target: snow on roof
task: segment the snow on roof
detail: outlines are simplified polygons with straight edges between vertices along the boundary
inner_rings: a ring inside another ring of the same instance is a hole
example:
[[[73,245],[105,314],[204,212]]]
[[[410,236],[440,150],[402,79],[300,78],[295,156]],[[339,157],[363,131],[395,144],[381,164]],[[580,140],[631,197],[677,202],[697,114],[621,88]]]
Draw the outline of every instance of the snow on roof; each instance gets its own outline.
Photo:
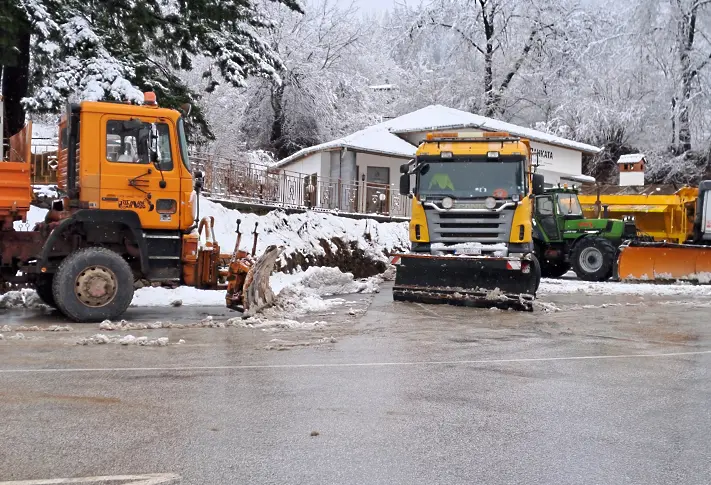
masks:
[[[617,162],[617,164],[625,164],[627,163],[634,164],[644,160],[646,155],[638,153],[636,154],[632,154],[622,155]]]
[[[421,109],[375,125],[342,138],[303,149],[278,162],[274,167],[280,167],[318,151],[345,148],[393,156],[412,157],[418,148],[398,136],[410,133],[467,128],[474,128],[486,131],[503,131],[538,142],[559,146],[587,153],[598,153],[601,149],[597,147],[577,142],[546,133],[440,105],[431,105]]]
[[[386,126],[390,132],[401,134],[407,133],[466,128],[477,128],[485,131],[506,132],[512,135],[523,137],[535,141],[559,146],[587,153],[599,153],[601,149],[594,146],[570,140],[529,128],[523,127],[510,123],[455,109],[440,105],[431,105],[421,109],[393,119],[375,126]]]
[[[321,151],[345,148],[378,154],[402,157],[414,157],[417,147],[409,143],[396,135],[384,130],[377,128],[381,125],[375,125],[342,138],[303,149],[280,161],[273,166],[275,168],[282,166],[316,152]]]

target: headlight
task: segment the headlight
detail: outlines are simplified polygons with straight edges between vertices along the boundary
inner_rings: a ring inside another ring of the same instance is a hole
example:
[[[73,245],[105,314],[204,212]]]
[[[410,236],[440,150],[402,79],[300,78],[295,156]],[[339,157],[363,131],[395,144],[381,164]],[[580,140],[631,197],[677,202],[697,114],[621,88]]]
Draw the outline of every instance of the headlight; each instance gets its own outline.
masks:
[[[494,209],[496,206],[496,200],[492,197],[488,197],[485,201],[485,207],[488,209]]]
[[[520,197],[519,194],[515,193],[516,194],[512,194],[511,198],[513,202],[518,202]]]
[[[445,197],[442,201],[442,207],[446,209],[451,209],[453,206],[453,199],[449,197]]]

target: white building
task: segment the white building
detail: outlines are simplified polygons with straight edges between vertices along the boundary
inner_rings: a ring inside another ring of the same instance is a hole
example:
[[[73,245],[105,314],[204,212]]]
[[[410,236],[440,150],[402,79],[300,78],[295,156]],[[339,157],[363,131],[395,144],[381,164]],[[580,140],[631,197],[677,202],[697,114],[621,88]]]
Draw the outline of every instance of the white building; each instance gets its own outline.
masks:
[[[386,196],[390,200],[390,190],[395,191],[398,184],[399,166],[413,158],[420,142],[431,132],[450,132],[456,130],[465,130],[469,132],[504,132],[530,140],[537,172],[544,175],[547,184],[568,183],[594,180],[582,175],[582,155],[599,153],[599,148],[527,128],[439,105],[432,105],[413,112],[378,124],[339,139],[304,149],[278,162],[272,169],[309,175],[313,181],[322,178],[341,181],[346,184],[361,181],[373,186],[389,186]],[[375,197],[366,196],[366,204],[378,204],[367,202]],[[315,187],[316,193],[322,189]]]

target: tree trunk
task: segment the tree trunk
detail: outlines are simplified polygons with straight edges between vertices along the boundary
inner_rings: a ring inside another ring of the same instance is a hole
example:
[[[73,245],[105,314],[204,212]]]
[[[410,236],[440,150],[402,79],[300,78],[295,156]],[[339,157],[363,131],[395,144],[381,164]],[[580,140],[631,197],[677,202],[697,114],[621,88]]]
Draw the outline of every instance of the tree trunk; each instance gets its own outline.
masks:
[[[283,104],[284,86],[285,85],[281,84],[273,87],[271,95],[271,104],[274,117],[271,130],[270,139],[270,143],[276,154],[278,159],[284,158],[288,155],[284,138],[284,131],[285,117]]]
[[[21,130],[25,122],[25,111],[21,103],[22,99],[27,96],[29,87],[30,38],[30,31],[23,31],[19,36],[17,40],[17,60],[15,64],[3,66],[2,93],[5,105],[5,113],[6,135],[11,136]]]
[[[679,129],[678,134],[679,150],[681,154],[692,149],[689,109],[689,106],[691,102],[692,82],[694,75],[694,73],[688,71],[684,73],[682,81],[682,102],[678,117]]]

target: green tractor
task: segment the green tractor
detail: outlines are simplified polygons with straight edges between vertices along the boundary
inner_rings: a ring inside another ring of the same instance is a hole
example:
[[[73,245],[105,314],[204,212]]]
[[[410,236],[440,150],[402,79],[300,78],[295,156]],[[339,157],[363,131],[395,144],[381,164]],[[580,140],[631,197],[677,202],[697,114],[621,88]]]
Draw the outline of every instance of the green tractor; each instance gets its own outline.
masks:
[[[613,275],[614,267],[618,254],[618,248],[624,240],[640,239],[633,221],[628,221],[609,219],[585,219],[578,198],[578,190],[565,187],[548,188],[544,195],[535,196],[533,236],[536,254],[540,263],[543,277],[560,277],[572,268],[579,279],[587,281],[606,281]]]

